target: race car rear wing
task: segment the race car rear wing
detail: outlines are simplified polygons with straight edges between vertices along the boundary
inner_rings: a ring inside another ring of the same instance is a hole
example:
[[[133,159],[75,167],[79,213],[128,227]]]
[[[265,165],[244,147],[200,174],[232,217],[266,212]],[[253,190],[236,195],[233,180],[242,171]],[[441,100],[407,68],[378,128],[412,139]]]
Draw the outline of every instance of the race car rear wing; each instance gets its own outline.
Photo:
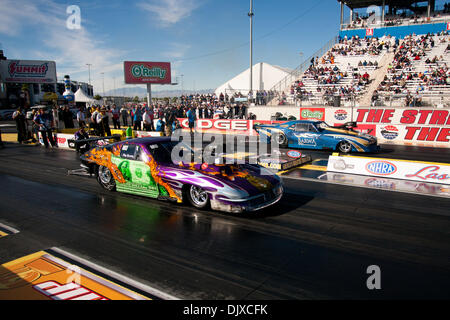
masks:
[[[121,137],[118,133],[114,135],[102,137],[99,137],[84,139],[77,140],[73,139],[69,139],[68,142],[69,148],[78,150],[79,146],[82,145],[89,144],[93,148],[93,144],[97,144],[100,141],[104,141],[104,144],[112,143],[109,141],[112,140],[113,142],[120,141]]]
[[[357,122],[347,122],[342,125],[332,127],[338,129],[343,129],[352,130],[357,127]]]

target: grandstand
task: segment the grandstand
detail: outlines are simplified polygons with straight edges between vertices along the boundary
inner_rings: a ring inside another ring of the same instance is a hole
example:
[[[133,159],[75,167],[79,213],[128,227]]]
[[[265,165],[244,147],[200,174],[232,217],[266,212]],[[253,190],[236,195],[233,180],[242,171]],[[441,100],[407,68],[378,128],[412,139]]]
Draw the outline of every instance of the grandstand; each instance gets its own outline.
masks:
[[[301,66],[270,89],[278,93],[268,104],[273,105],[283,104],[349,106],[367,105],[378,106],[384,105],[397,106],[441,106],[450,105],[450,74],[448,67],[450,60],[450,51],[448,31],[450,27],[450,6],[436,8],[435,1],[430,0],[423,5],[424,1],[406,0],[347,0],[341,3],[341,26],[338,39],[326,45],[326,50],[319,50],[320,55],[315,54],[309,58],[310,64]],[[374,10],[366,16],[360,16],[353,10],[381,5],[380,10]],[[344,22],[344,7],[350,8],[350,18]]]

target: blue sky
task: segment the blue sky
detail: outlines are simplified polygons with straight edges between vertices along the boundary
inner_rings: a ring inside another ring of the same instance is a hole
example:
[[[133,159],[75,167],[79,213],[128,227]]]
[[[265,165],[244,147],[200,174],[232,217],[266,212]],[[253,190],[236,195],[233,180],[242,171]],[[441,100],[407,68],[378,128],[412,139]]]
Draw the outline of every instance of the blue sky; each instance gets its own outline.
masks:
[[[98,1],[64,0],[0,0],[0,39],[1,47],[8,58],[56,60],[58,78],[68,74],[75,80],[88,81],[88,71],[87,62],[91,64],[91,81],[96,92],[101,94],[104,74],[105,91],[123,87],[123,60],[168,61],[172,63],[173,82],[183,74],[184,89],[213,89],[249,67],[249,0],[120,0]],[[313,1],[297,0],[254,0],[254,63],[263,62],[293,69],[338,33],[340,8],[336,0]],[[81,16],[81,29],[70,30],[66,28],[67,13],[66,8],[71,5],[79,5]],[[169,87],[163,85],[153,90],[181,89],[181,85]]]

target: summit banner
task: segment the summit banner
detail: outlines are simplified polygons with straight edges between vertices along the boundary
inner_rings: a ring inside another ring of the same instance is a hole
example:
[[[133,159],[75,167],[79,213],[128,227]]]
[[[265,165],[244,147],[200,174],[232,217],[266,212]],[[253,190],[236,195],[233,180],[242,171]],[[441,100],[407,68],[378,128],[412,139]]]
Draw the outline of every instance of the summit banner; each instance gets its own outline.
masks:
[[[56,65],[54,61],[28,60],[2,60],[0,63],[0,79],[8,83],[56,83],[57,79],[56,72]]]
[[[128,61],[124,61],[124,77],[125,83],[130,84],[171,84],[171,66],[169,62],[148,62]]]

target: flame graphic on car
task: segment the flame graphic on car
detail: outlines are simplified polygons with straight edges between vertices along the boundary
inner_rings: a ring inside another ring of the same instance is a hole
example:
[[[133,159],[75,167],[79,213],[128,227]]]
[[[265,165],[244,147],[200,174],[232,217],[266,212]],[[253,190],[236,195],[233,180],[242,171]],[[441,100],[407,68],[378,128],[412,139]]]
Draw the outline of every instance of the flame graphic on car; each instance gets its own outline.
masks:
[[[165,174],[162,170],[161,172],[157,163],[151,155],[148,155],[148,160],[144,161],[149,167],[151,176],[152,176],[156,183],[162,186],[166,189],[169,194],[170,197],[177,199],[177,202],[181,203],[182,199],[176,194],[170,185],[163,181],[163,180],[160,175],[165,175]]]
[[[117,165],[112,162],[111,159],[112,154],[117,155],[120,153],[120,149],[116,146],[110,151],[104,148],[100,149],[93,149],[88,153],[87,159],[91,160],[101,166],[108,168],[111,173],[116,181],[120,183],[125,183],[126,181],[122,173],[117,166]]]

